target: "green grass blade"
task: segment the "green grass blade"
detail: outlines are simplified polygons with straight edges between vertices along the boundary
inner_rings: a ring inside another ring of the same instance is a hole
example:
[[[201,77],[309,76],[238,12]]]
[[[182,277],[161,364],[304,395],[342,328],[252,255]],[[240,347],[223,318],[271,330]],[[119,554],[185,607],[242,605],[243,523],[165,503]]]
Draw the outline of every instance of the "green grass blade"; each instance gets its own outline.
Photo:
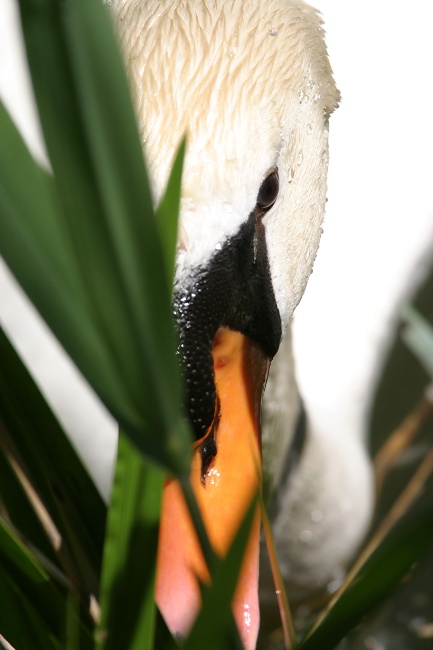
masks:
[[[232,615],[231,604],[237,583],[242,561],[245,551],[254,517],[257,511],[257,502],[255,498],[250,506],[227,554],[224,559],[214,559],[211,569],[212,581],[212,587],[202,589],[203,603],[197,619],[185,644],[181,647],[185,650],[200,650],[204,648],[208,650],[237,649],[242,650],[242,644]]]
[[[153,212],[150,191],[122,62],[114,44],[112,28],[104,7],[97,1],[77,0],[66,5],[65,21],[67,38],[70,45],[70,58],[95,175],[104,212],[105,222],[127,303],[126,307],[136,343],[136,353],[141,352],[141,367],[152,371],[152,385],[147,387],[146,394],[140,393],[140,402],[148,402],[147,413],[157,406],[160,417],[155,423],[155,430],[162,429],[163,436],[181,436],[183,432],[177,429],[180,400],[180,386],[177,363],[173,363],[175,352],[175,339],[171,316],[171,268],[169,274],[163,257],[159,233]],[[189,441],[185,435],[184,453],[187,453]],[[174,248],[169,262],[173,265]],[[177,218],[178,202],[173,217]],[[107,95],[112,98],[107,106]]]
[[[60,641],[50,630],[35,610],[32,603],[27,599],[22,591],[16,587],[15,583],[11,580],[0,562],[1,579],[0,584],[0,630],[5,639],[18,650],[22,648],[31,648],[35,650],[62,650],[62,645]]]
[[[0,518],[0,630],[10,641],[16,643],[17,647],[38,649],[51,648],[62,649],[65,636],[65,613],[66,591],[55,585],[32,551],[24,545],[4,519]],[[89,629],[84,626],[82,619],[78,624],[83,650],[91,647],[91,634]],[[23,635],[27,642],[23,642]]]
[[[80,618],[80,606],[79,599],[74,592],[70,591],[67,596],[66,613],[66,629],[65,650],[80,650],[80,628],[79,624]]]
[[[173,164],[169,180],[163,196],[157,208],[156,217],[162,235],[161,239],[164,246],[165,262],[169,273],[169,277],[174,279],[174,264],[178,233],[177,215],[179,215],[181,191],[181,184],[186,145],[186,139],[184,139],[180,146]]]
[[[171,358],[175,351],[173,329],[168,327],[161,344],[160,328],[170,324],[171,304],[171,288],[162,256],[161,246],[153,213],[151,197],[132,107],[121,59],[114,47],[112,28],[105,10],[100,3],[90,0],[76,0],[65,5],[65,32],[69,45],[69,52],[82,118],[101,203],[104,211],[104,221],[128,303],[131,321],[136,327],[136,341],[141,344],[145,362],[164,368],[164,359],[169,358],[168,367],[172,367]],[[176,379],[169,374],[163,379],[162,403],[165,407],[167,391],[171,392],[169,410],[177,420],[176,397],[179,391]],[[150,318],[151,309],[156,310],[156,318]],[[144,333],[145,345],[141,340],[140,331]],[[112,99],[107,104],[107,95]]]
[[[179,482],[185,502],[187,508],[196,533],[199,544],[208,569],[211,570],[217,558],[215,553],[211,545],[202,516],[199,506],[192,487],[189,474],[181,477]]]
[[[7,559],[8,562],[19,569],[24,578],[29,580],[36,584],[44,584],[49,581],[49,577],[47,573],[35,558],[13,532],[4,519],[0,517],[0,544],[1,554],[3,562]]]
[[[26,469],[61,533],[81,572],[89,580],[88,589],[94,592],[97,588],[97,579],[99,575],[105,527],[106,506],[68,439],[24,366],[0,328],[0,409],[4,425],[1,430],[0,447],[6,453],[8,444],[12,445],[18,456],[24,460]],[[46,548],[40,544],[40,538],[32,509],[22,494],[21,489],[8,473],[3,470],[0,480],[1,496],[16,527],[46,553]]]
[[[154,648],[155,621],[154,588],[160,512],[164,477],[162,471],[144,461],[140,453],[121,431],[119,438],[119,445],[115,479],[109,512],[106,540],[104,550],[103,571],[101,583],[101,623],[97,634],[99,650],[110,650],[116,648],[127,648],[131,650],[149,650]]]
[[[86,278],[82,268],[82,257],[94,255],[98,261],[106,258],[103,234],[97,231],[99,221],[96,217],[101,210],[94,187],[94,179],[89,159],[87,146],[83,132],[67,51],[63,36],[63,3],[56,0],[48,0],[42,3],[35,0],[20,0],[20,6],[24,40],[42,127],[63,210],[60,216],[64,219],[65,230],[69,233],[71,246],[75,256],[80,275],[80,280],[89,299],[89,283],[96,282],[90,278]],[[100,235],[98,247],[94,247],[95,238],[87,238],[88,232]],[[88,300],[87,307],[92,308],[92,302]],[[82,223],[87,224],[87,231]]]
[[[154,650],[177,650],[180,646],[173,637],[170,632],[159,610],[157,610],[156,615],[156,620],[155,641],[153,646]]]
[[[0,251],[17,279],[76,363],[115,416],[139,424],[140,417],[130,399],[106,349],[92,322],[68,290],[62,278],[50,264],[49,260],[32,236],[31,230],[23,222],[28,214],[19,214],[13,205],[7,210],[2,212],[0,222]]]
[[[102,366],[102,358],[109,376],[121,378],[116,391],[121,399],[102,390],[102,396],[116,416],[140,428],[139,388],[143,370],[137,378],[137,354],[126,309],[123,289],[113,261],[112,249],[104,223],[103,209],[97,189],[97,184],[82,119],[81,110],[73,78],[65,34],[65,6],[71,4],[49,0],[43,3],[32,0],[22,0],[20,4],[23,29],[29,64],[43,130],[62,206],[71,245],[87,297],[86,326],[74,327],[75,334],[88,337],[92,328],[99,342],[99,356],[86,354],[79,354],[69,332],[65,332],[65,317],[56,318],[41,301],[40,291],[28,293],[48,323],[80,368],[101,394],[101,385],[90,371]],[[50,279],[45,277],[36,269],[39,282],[47,284]],[[46,286],[52,298],[57,299],[52,286]],[[134,386],[134,396],[129,393],[129,386]],[[105,97],[106,106],[111,102]],[[130,381],[125,383],[126,375]]]
[[[76,271],[64,232],[61,227],[61,210],[57,202],[53,179],[33,161],[14,125],[1,104],[0,106],[0,128],[1,140],[6,146],[0,148],[0,244],[2,254],[19,281],[51,325],[60,323],[63,342],[71,345],[75,356],[81,361],[83,368],[93,358],[99,359],[101,371],[94,380],[102,393],[110,395],[113,389],[107,385],[107,365],[104,351],[91,323],[83,313]],[[76,339],[77,329],[87,335],[77,344]]]
[[[28,225],[32,238],[48,260],[55,273],[60,275],[69,289],[74,292],[76,300],[80,298],[80,289],[76,269],[71,251],[62,229],[61,208],[54,181],[51,175],[40,167],[31,156],[21,136],[2,103],[0,101],[0,129],[2,146],[0,148],[0,216],[13,211],[18,215],[25,213],[28,217]],[[25,191],[23,191],[23,179],[25,179]]]
[[[55,1],[20,0],[23,29],[39,112],[64,218],[80,281],[86,295],[79,317],[87,319],[87,327],[73,327],[77,337],[98,339],[97,356],[90,345],[83,346],[72,339],[71,327],[65,326],[66,313],[53,314],[43,300],[41,285],[58,299],[60,291],[52,293],[54,280],[41,273],[42,260],[34,254],[30,259],[41,286],[36,290],[27,282],[25,289],[64,346],[127,432],[141,449],[178,474],[187,468],[190,439],[188,429],[178,425],[180,386],[178,365],[175,359],[176,342],[172,324],[170,273],[165,264],[159,230],[154,217],[149,188],[125,75],[105,8],[96,0]],[[111,386],[104,385],[102,367],[111,378]],[[13,269],[18,276],[22,271]]]
[[[10,464],[4,449],[4,428],[0,425],[0,494],[3,511],[7,514],[9,520],[17,530],[35,546],[49,561],[58,566],[57,558],[54,550],[46,534],[40,521],[25,494]]]

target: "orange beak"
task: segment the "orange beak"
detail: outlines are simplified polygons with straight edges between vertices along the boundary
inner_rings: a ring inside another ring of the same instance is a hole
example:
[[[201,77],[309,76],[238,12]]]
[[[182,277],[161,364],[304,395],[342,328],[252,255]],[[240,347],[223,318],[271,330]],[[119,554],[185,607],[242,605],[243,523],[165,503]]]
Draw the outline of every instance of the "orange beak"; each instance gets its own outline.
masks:
[[[216,553],[222,556],[226,554],[253,497],[259,491],[261,480],[260,436],[260,402],[269,367],[269,360],[258,345],[243,335],[225,328],[220,328],[214,338],[212,351],[218,408],[212,425],[203,440],[195,444],[190,479],[210,541]],[[156,602],[172,634],[187,636],[200,607],[201,600],[199,582],[209,583],[209,574],[178,483],[170,480],[164,490],[159,542],[156,589]],[[253,524],[232,606],[234,615],[244,647],[248,650],[255,649],[259,625],[258,578],[260,516],[257,510]]]

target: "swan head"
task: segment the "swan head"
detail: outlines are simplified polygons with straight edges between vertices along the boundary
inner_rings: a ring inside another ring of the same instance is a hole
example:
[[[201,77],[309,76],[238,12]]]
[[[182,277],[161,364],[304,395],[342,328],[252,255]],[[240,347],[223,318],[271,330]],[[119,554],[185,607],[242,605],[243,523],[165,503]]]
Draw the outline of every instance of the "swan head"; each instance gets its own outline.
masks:
[[[257,361],[258,386],[250,386],[248,400],[259,402],[269,362],[276,353],[283,334],[308,282],[319,243],[324,213],[328,159],[328,118],[339,102],[326,51],[321,20],[316,11],[301,0],[211,1],[157,0],[111,0],[111,7],[127,65],[141,138],[151,178],[155,202],[162,196],[178,145],[185,134],[187,145],[183,176],[174,293],[175,312],[179,328],[187,389],[187,408],[197,442],[204,441],[219,411],[222,389],[217,388],[217,359],[228,358],[239,341],[224,338],[226,332],[236,332],[247,338],[253,349],[247,353]],[[253,648],[256,629],[245,642],[246,647]],[[180,624],[177,619],[170,626],[175,632]],[[203,370],[199,381],[191,374]],[[163,614],[170,619],[170,603]],[[201,478],[205,477],[202,457]],[[179,616],[188,621],[184,610]]]
[[[324,32],[317,11],[299,0],[271,0],[245,3],[240,0],[208,2],[114,0],[119,31],[125,50],[140,132],[153,184],[156,202],[162,194],[178,145],[186,133],[187,149],[183,178],[176,283],[180,284],[200,266],[204,265],[227,239],[236,234],[255,208],[260,187],[272,170],[278,170],[279,190],[277,199],[263,220],[265,231],[274,292],[284,330],[304,291],[318,247],[324,213],[328,159],[328,118],[338,104],[339,94],[334,83],[324,43]]]

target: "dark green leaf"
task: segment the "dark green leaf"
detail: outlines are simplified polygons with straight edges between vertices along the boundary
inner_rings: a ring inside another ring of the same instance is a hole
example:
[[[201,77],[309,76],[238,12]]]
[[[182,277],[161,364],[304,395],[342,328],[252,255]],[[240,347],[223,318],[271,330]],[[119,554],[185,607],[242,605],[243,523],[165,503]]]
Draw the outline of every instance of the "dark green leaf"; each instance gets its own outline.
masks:
[[[67,596],[66,613],[66,631],[65,650],[80,650],[80,604],[78,596],[74,592],[69,591]]]
[[[9,245],[8,263],[59,339],[118,420],[140,448],[177,474],[186,471],[189,454],[189,431],[179,423],[180,389],[178,365],[175,359],[175,340],[171,315],[171,269],[166,268],[159,230],[155,220],[143,159],[124,71],[105,9],[98,0],[55,1],[20,0],[24,34],[34,87],[47,147],[62,209],[58,211],[62,234],[67,233],[67,248],[73,252],[75,272],[70,274],[79,288],[74,295],[68,295],[43,252],[33,248],[27,213],[19,214],[21,221],[17,226],[12,218],[16,205],[8,206],[9,230],[13,231],[13,244]]]
[[[237,649],[242,650],[242,646],[232,614],[231,604],[237,583],[242,561],[245,551],[254,517],[257,511],[257,502],[255,498],[248,510],[235,538],[225,558],[213,560],[211,569],[212,581],[211,587],[205,587],[202,592],[203,600],[202,608],[187,640],[183,646],[184,650],[200,650],[204,648],[208,650]]]
[[[0,494],[2,505],[14,527],[18,530],[26,537],[52,562],[57,564],[57,559],[53,548],[49,541],[41,523],[28,499],[25,494],[5,454],[3,447],[4,439],[3,441],[4,430],[0,424]]]
[[[156,618],[156,624],[155,637],[154,650],[178,650],[179,646],[178,644],[172,636],[162,616],[157,609]]]
[[[66,590],[55,585],[32,550],[26,547],[7,523],[0,517],[0,631],[19,648],[34,648],[38,650],[53,648],[60,650],[64,648],[65,624]],[[91,635],[89,629],[83,623],[84,619],[78,619],[77,623],[83,650],[91,648]]]
[[[140,453],[124,434],[120,433],[116,472],[109,513],[104,555],[101,594],[102,617],[98,632],[98,648],[106,650],[117,648],[127,648],[131,650],[150,650],[154,647],[155,619],[154,588],[160,512],[164,474],[158,469],[144,461]]]
[[[6,427],[1,430],[0,447],[5,452],[8,444],[12,445],[19,457],[25,459],[26,469],[62,535],[65,542],[85,578],[89,591],[96,592],[104,537],[106,507],[68,439],[24,366],[0,328],[0,411]],[[24,502],[21,490],[15,483],[5,482],[7,476],[1,475],[0,480],[1,496],[16,526],[34,543],[39,544],[40,532],[35,539],[35,519],[29,505]]]
[[[46,625],[24,594],[9,577],[0,563],[1,576],[0,585],[0,626],[1,634],[18,650],[29,648],[36,650],[62,650],[61,642]]]
[[[186,144],[186,139],[184,139],[181,144],[175,158],[170,176],[165,192],[157,208],[156,218],[162,233],[162,240],[164,247],[166,266],[169,271],[169,277],[173,279],[174,273],[174,264],[178,230],[177,215],[179,214],[181,190],[181,183]]]
[[[5,558],[13,565],[19,568],[24,577],[36,584],[43,584],[49,582],[49,576],[40,564],[13,532],[3,519],[0,517],[0,546],[3,562]]]
[[[20,215],[26,214],[29,235],[55,273],[60,276],[68,288],[76,293],[76,299],[79,299],[81,290],[72,252],[68,244],[67,233],[62,230],[63,223],[58,195],[52,176],[41,168],[32,158],[21,136],[1,102],[0,103],[0,128],[2,147],[0,147],[0,213],[5,219],[5,215],[10,214],[16,219],[21,220]]]

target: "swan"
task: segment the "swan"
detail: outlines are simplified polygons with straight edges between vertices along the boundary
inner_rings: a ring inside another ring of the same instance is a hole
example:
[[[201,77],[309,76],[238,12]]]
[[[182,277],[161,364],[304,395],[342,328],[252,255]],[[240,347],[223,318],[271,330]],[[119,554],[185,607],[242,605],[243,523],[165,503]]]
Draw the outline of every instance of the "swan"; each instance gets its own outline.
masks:
[[[187,138],[177,250],[174,301],[186,387],[186,405],[196,440],[193,471],[197,500],[210,496],[211,515],[203,515],[215,547],[224,552],[228,545],[219,538],[232,536],[232,523],[221,518],[227,506],[214,505],[228,468],[222,465],[226,446],[234,447],[234,468],[223,502],[239,500],[246,474],[254,475],[259,443],[254,436],[239,440],[239,429],[256,427],[257,407],[269,371],[262,412],[263,480],[283,576],[291,599],[305,599],[339,577],[368,527],[372,508],[372,472],[363,441],[349,436],[344,444],[328,435],[305,414],[296,384],[291,339],[291,317],[305,290],[318,249],[325,208],[328,159],[328,120],[340,100],[326,52],[322,22],[317,12],[301,0],[233,1],[110,0],[110,7],[125,58],[137,115],[139,131],[152,182],[155,203],[162,195],[176,150],[184,134]],[[169,484],[164,502],[160,550],[169,569],[158,568],[157,601],[170,628],[175,634],[186,635],[199,603],[196,575],[204,570],[195,564],[196,547],[179,550],[188,531],[185,521],[177,528],[174,522],[182,509],[175,485]],[[245,648],[255,648],[258,627],[257,560],[252,560],[251,578],[234,610]],[[263,559],[261,582],[263,607],[271,607],[275,598],[270,573]],[[231,414],[244,398],[244,414],[233,442],[225,442]],[[239,363],[255,376],[251,386],[242,377],[225,381],[224,374],[231,363]],[[254,413],[250,423],[247,411],[254,399]],[[247,395],[240,397],[240,383]]]

